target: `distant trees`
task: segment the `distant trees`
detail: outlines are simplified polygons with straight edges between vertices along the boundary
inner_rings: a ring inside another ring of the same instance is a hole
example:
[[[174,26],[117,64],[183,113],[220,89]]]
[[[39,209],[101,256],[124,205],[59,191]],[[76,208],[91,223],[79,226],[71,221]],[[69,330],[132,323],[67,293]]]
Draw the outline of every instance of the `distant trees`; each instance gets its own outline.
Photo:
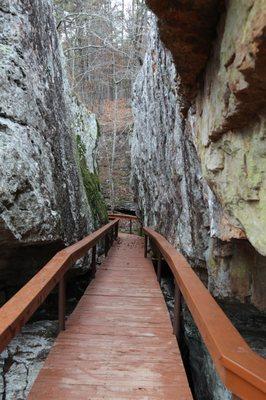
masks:
[[[116,148],[117,130],[125,130],[132,118],[125,120],[123,113],[125,108],[125,102],[130,103],[132,83],[142,63],[144,52],[146,34],[148,30],[149,17],[144,0],[55,0],[55,6],[58,30],[66,58],[69,78],[73,91],[88,108],[96,114],[100,122],[103,134],[108,133],[108,139],[105,146],[108,146],[109,196],[112,210],[115,205],[115,188],[113,176]],[[122,100],[123,106],[123,112],[118,108]],[[107,119],[105,113],[109,113]]]
[[[147,13],[144,0],[133,0],[129,1],[123,0],[116,1],[106,0],[55,0],[58,31],[60,36],[67,61],[68,70],[72,88],[89,108],[98,111],[105,99],[114,100],[121,98],[130,98],[132,81],[142,60],[143,50],[142,44],[147,28]]]

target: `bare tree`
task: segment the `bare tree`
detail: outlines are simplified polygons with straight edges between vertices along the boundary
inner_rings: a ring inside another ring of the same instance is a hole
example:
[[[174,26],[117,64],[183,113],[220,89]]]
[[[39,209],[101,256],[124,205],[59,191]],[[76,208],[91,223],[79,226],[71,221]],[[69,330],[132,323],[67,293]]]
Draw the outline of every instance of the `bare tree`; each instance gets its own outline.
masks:
[[[57,25],[67,62],[68,72],[72,89],[84,104],[92,111],[96,113],[100,123],[103,118],[106,102],[113,104],[113,123],[104,125],[102,131],[109,130],[112,135],[112,141],[110,151],[110,189],[111,207],[114,208],[115,198],[115,186],[113,178],[113,174],[116,150],[117,129],[125,129],[119,120],[122,116],[118,109],[120,99],[130,102],[132,84],[141,63],[144,52],[145,33],[147,33],[148,15],[144,0],[131,0],[131,3],[124,0],[55,0],[56,8]]]

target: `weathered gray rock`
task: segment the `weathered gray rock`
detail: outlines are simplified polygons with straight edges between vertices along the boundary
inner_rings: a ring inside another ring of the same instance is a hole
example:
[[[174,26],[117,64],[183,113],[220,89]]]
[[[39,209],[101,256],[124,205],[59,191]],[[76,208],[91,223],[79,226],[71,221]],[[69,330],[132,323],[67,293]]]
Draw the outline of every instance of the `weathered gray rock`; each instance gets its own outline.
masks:
[[[161,232],[198,267],[205,263],[204,256],[209,225],[209,219],[206,210],[206,200],[203,193],[204,182],[202,177],[196,152],[190,132],[189,127],[184,127],[184,122],[180,113],[180,101],[178,95],[179,84],[175,69],[170,52],[166,51],[161,45],[156,27],[154,26],[151,32],[151,36],[143,67],[137,78],[134,89],[134,102],[133,107],[135,122],[131,146],[132,158],[132,183],[135,190],[140,212],[145,224],[155,228]]]
[[[74,99],[72,106],[75,112],[75,117],[72,126],[76,136],[78,156],[78,163],[80,168],[83,185],[85,191],[86,203],[86,207],[90,212],[90,222],[94,228],[99,227],[100,225],[108,222],[107,207],[100,190],[98,163],[97,157],[98,153],[98,144],[100,135],[98,123],[95,114],[89,113],[86,108]]]
[[[0,5],[0,168],[0,278],[4,279],[0,287],[8,286],[8,279],[17,274],[15,270],[19,270],[21,281],[25,280],[24,269],[33,271],[41,266],[56,249],[79,239],[99,225],[99,219],[90,202],[91,194],[87,195],[79,162],[76,134],[83,137],[86,148],[86,162],[91,173],[97,175],[97,168],[93,152],[97,144],[96,121],[70,94],[64,68],[60,45],[57,36],[52,4],[50,0],[21,0],[11,1],[1,0]],[[93,189],[100,198],[99,188],[96,184]],[[38,248],[43,254],[38,257]],[[24,257],[27,248],[28,257]],[[32,258],[30,267],[29,257]]]
[[[187,355],[189,363],[193,385],[197,399],[212,400],[232,400],[232,395],[225,387],[221,381],[206,347],[203,342],[199,332],[196,327],[191,316],[186,307],[183,307],[184,334],[184,338],[188,351]]]
[[[266,216],[266,182],[265,178],[266,168],[266,75],[264,66],[266,59],[265,42],[264,38],[266,26],[266,9],[264,1],[246,1],[241,7],[236,0],[230,0],[227,9],[218,27],[218,36],[214,45],[213,54],[208,63],[206,68],[203,87],[196,99],[196,114],[195,137],[204,175],[222,206],[229,216],[232,224],[242,229],[252,245],[261,255],[266,256],[266,240],[265,236]]]
[[[212,400],[213,398],[221,400],[229,400],[232,398],[230,393],[226,389],[218,377],[215,367],[206,347],[202,341],[200,334],[193,321],[193,320],[186,306],[182,306],[182,313],[184,328],[184,336],[187,352],[186,356],[189,362],[191,370],[191,374],[197,398],[197,399]],[[238,303],[221,302],[220,304],[235,326],[253,350],[263,357],[266,357],[266,334],[265,329],[266,315],[262,316],[255,307],[245,305]]]
[[[132,145],[133,181],[141,211],[148,222],[160,230],[196,265],[205,261],[208,270],[209,286],[214,294],[222,298],[234,298],[243,302],[250,302],[262,310],[266,308],[265,287],[266,276],[264,247],[265,235],[265,162],[264,151],[265,133],[263,97],[266,76],[261,66],[265,55],[262,39],[262,34],[265,24],[265,14],[262,2],[250,1],[250,7],[245,5],[239,14],[237,3],[232,0],[220,22],[224,29],[220,29],[214,48],[213,56],[207,66],[204,86],[200,90],[185,119],[182,113],[183,98],[179,96],[179,84],[175,84],[176,74],[168,53],[162,53],[157,40],[153,40],[136,84],[134,105],[135,109],[135,132]],[[230,101],[226,99],[225,89],[228,79],[235,83],[230,86]],[[229,57],[234,48],[236,60]],[[238,80],[243,83],[244,89],[240,86],[235,84]],[[242,35],[237,41],[238,31]],[[250,108],[253,97],[255,102]],[[219,128],[219,135],[214,132]]]
[[[25,400],[33,383],[39,372],[45,360],[54,341],[58,327],[57,322],[47,321],[41,321],[26,325],[23,329],[21,334],[17,335],[0,357],[0,395],[2,399],[9,400]]]
[[[79,207],[82,203],[81,184],[74,158],[74,138],[71,129],[71,112],[65,78],[62,67],[60,48],[57,38],[52,6],[49,1],[18,1],[6,7],[6,11],[1,11],[1,86],[0,119],[1,127],[1,216],[3,229],[11,233],[14,239],[24,243],[42,243],[57,240],[72,241],[86,229],[87,219],[81,215]]]

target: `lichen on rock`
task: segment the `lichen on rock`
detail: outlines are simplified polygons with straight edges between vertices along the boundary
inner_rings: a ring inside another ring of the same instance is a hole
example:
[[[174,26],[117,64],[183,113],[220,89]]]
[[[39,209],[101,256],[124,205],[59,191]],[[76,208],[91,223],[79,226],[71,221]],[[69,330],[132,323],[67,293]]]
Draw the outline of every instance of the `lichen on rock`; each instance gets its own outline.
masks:
[[[265,100],[266,86],[265,71],[262,67],[265,63],[265,49],[263,45],[263,40],[266,23],[265,3],[261,1],[254,1],[244,2],[240,8],[238,1],[230,1],[225,14],[220,21],[217,40],[214,45],[213,56],[209,61],[206,67],[203,90],[199,92],[196,99],[197,121],[195,132],[196,142],[201,161],[203,173],[216,195],[223,208],[231,218],[232,224],[242,228],[250,242],[260,254],[266,256],[266,243],[265,239],[266,213],[265,205],[266,187],[266,155]]]
[[[0,166],[2,173],[0,177],[0,289],[6,290],[9,284],[7,280],[13,269],[13,276],[19,270],[19,287],[28,276],[29,264],[26,258],[19,257],[19,262],[14,261],[18,250],[25,251],[26,247],[34,254],[31,270],[32,274],[47,261],[47,257],[38,257],[37,246],[47,247],[47,255],[51,256],[51,252],[80,239],[92,231],[104,221],[104,203],[100,204],[100,221],[96,214],[96,202],[100,201],[99,187],[94,176],[96,172],[95,155],[97,144],[97,133],[94,117],[71,95],[65,71],[63,56],[57,35],[52,3],[48,0],[35,0],[31,2],[18,0],[14,2],[1,2],[0,13],[0,79],[1,91],[0,114]],[[86,146],[85,162],[90,171],[87,175],[87,194],[85,189],[82,175],[80,170],[76,139],[77,134],[81,137]]]

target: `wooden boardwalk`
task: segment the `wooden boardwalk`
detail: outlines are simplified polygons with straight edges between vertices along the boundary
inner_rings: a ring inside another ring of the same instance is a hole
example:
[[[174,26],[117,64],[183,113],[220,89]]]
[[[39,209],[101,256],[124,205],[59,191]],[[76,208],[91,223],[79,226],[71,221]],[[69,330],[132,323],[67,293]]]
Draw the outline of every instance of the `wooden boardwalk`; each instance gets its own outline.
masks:
[[[118,242],[112,248],[96,275],[96,279],[90,285],[66,324],[66,331],[60,333],[44,365],[35,382],[28,398],[32,400],[65,400],[69,399],[86,400],[122,400],[158,400],[191,400],[192,398],[176,340],[172,332],[172,328],[165,302],[155,275],[152,263],[143,257],[143,239],[134,235],[120,234]]]

